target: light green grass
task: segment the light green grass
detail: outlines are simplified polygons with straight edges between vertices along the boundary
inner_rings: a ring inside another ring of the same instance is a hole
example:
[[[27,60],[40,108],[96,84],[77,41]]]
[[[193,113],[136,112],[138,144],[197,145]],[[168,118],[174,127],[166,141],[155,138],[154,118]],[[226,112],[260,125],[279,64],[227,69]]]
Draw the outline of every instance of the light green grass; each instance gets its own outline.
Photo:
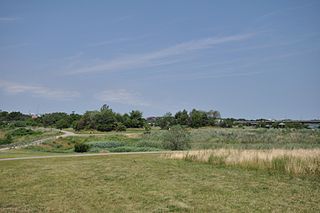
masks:
[[[284,149],[305,148],[320,148],[320,130],[302,129],[285,129],[241,128],[202,128],[191,130],[191,143],[192,149],[228,148],[253,149],[267,149],[280,148]]]
[[[60,155],[64,153],[43,152],[37,151],[36,151],[28,149],[10,149],[12,150],[0,151],[0,159],[7,158],[13,158],[26,157],[39,156],[43,156]]]
[[[227,169],[201,163],[162,159],[157,155],[133,155],[129,156],[108,156],[48,159],[0,162],[0,212],[170,212],[263,212],[320,212],[320,183],[310,179],[300,179],[282,175],[270,175],[266,173],[257,171],[250,171],[234,168]]]
[[[34,128],[28,127],[37,132],[37,134],[26,135],[20,136],[14,136],[12,137],[13,141],[11,144],[1,145],[1,147],[4,147],[14,145],[24,145],[30,143],[34,141],[51,137],[61,135],[61,134],[57,129],[49,128],[44,128],[36,127]],[[5,129],[0,129],[0,137],[4,138],[4,135],[8,134],[14,130],[13,128],[9,128]],[[16,128],[14,129],[19,129],[17,128]]]
[[[236,149],[296,149],[300,148],[305,149],[316,148],[320,148],[320,130],[300,129],[275,129],[235,128],[226,129],[220,128],[214,128],[189,129],[191,137],[190,142],[192,150],[224,148],[229,149],[231,148]],[[165,138],[166,130],[153,129],[150,135],[141,133],[142,129],[130,129],[130,131],[124,132],[108,132],[102,135],[87,135],[70,137],[46,142],[40,145],[27,148],[36,151],[59,153],[73,152],[74,143],[84,143],[97,142],[106,143],[111,142],[120,143],[127,148],[125,149],[115,148],[117,149],[109,148],[104,149],[98,146],[92,148],[91,152],[99,152],[129,150],[133,151],[144,150],[164,150],[163,146]]]

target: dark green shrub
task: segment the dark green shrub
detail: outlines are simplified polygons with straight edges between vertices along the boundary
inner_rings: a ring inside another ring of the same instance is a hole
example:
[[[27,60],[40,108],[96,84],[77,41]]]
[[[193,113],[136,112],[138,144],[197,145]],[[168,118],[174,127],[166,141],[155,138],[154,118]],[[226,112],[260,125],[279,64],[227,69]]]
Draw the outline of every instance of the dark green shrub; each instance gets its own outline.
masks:
[[[114,127],[112,124],[105,123],[103,124],[98,124],[96,128],[98,131],[112,131]]]
[[[13,130],[10,134],[12,136],[23,136],[28,135],[41,134],[41,132],[30,130],[32,129],[21,128]]]
[[[12,136],[9,134],[10,135],[6,135],[6,137],[2,139],[0,139],[0,145],[9,144],[13,142]]]
[[[78,143],[74,145],[74,151],[77,152],[84,153],[82,152],[87,152],[89,150],[90,146],[87,144],[82,143]]]

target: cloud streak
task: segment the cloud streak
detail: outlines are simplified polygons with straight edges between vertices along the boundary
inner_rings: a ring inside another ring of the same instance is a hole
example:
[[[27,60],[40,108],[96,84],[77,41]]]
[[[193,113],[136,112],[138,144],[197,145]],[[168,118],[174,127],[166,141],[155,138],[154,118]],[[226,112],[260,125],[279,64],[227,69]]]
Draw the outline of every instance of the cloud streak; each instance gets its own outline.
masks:
[[[21,18],[15,17],[0,17],[0,23],[9,23],[14,22],[20,19]]]
[[[74,69],[68,72],[70,74],[78,74],[98,72],[110,72],[128,69],[155,66],[153,65],[158,64],[162,60],[166,60],[192,53],[196,51],[212,48],[217,45],[225,43],[243,41],[252,38],[256,33],[249,33],[247,34],[243,34],[230,36],[220,37],[212,37],[204,39],[195,40],[178,44],[171,47],[165,48],[157,51],[120,58],[116,58],[105,62],[100,62],[94,65]]]
[[[105,102],[118,103],[127,105],[140,106],[150,106],[150,104],[145,101],[141,98],[140,94],[129,91],[125,89],[116,89],[114,90],[106,90],[99,93],[95,95],[95,98],[98,100]]]
[[[21,84],[19,83],[0,80],[0,89],[1,89],[10,94],[27,94],[31,95],[35,97],[39,97],[44,98],[56,100],[67,100],[75,98],[80,96],[79,92],[71,91],[59,90],[46,87],[42,86],[37,86]]]

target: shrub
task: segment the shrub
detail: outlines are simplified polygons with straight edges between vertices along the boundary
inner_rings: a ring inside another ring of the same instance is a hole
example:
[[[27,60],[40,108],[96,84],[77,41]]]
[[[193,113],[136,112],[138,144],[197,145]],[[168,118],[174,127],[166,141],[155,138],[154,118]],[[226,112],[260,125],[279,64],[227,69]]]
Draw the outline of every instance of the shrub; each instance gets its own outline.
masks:
[[[187,130],[180,126],[181,125],[177,125],[171,127],[164,136],[163,146],[165,149],[176,150],[182,150],[190,148],[190,144],[189,143],[190,139],[190,135]]]
[[[150,134],[151,132],[151,127],[147,122],[144,126],[144,134]]]
[[[7,144],[9,144],[13,142],[11,135],[9,134],[10,135],[6,135],[6,137],[2,139],[0,139],[0,145]]]
[[[87,152],[89,150],[90,146],[87,144],[82,143],[78,143],[74,145],[74,151],[77,152],[84,153],[82,152]]]
[[[32,129],[20,128],[18,129],[17,129],[11,132],[10,135],[13,136],[20,136],[31,135],[38,134],[41,132],[30,130]]]
[[[114,130],[119,132],[120,131],[126,131],[126,127],[123,123],[119,122],[116,122],[114,128]]]

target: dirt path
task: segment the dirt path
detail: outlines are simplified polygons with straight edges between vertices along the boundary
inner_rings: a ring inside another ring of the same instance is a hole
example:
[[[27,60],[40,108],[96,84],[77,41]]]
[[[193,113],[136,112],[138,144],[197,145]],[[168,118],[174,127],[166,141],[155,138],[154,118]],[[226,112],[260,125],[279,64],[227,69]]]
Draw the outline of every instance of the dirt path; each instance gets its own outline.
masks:
[[[24,148],[33,145],[38,145],[45,142],[49,140],[56,139],[61,137],[78,136],[82,136],[81,134],[76,134],[72,132],[63,130],[58,130],[63,133],[63,135],[53,136],[46,138],[41,139],[31,142],[30,143],[21,145],[9,144],[8,147],[0,148],[0,151],[6,151],[11,149],[15,149]],[[85,135],[84,136],[88,136],[86,135]]]
[[[77,157],[84,157],[97,156],[101,156],[120,155],[132,155],[151,154],[163,154],[172,152],[170,151],[157,151],[155,152],[130,152],[112,153],[103,153],[85,154],[69,154],[45,156],[36,156],[26,157],[8,158],[4,158],[0,159],[0,161],[6,161],[21,160],[38,159],[57,158]]]
[[[100,133],[102,134],[97,133],[89,134],[79,134],[72,132],[64,130],[58,130],[63,133],[62,135],[54,136],[37,140],[29,143],[28,144],[20,145],[10,144],[8,147],[0,148],[0,152],[2,151],[6,151],[11,149],[15,149],[24,148],[33,145],[38,145],[52,139],[63,138],[71,136],[81,137],[98,136],[102,136],[107,134]],[[125,134],[129,136],[127,137],[135,137],[136,133],[127,133]]]

